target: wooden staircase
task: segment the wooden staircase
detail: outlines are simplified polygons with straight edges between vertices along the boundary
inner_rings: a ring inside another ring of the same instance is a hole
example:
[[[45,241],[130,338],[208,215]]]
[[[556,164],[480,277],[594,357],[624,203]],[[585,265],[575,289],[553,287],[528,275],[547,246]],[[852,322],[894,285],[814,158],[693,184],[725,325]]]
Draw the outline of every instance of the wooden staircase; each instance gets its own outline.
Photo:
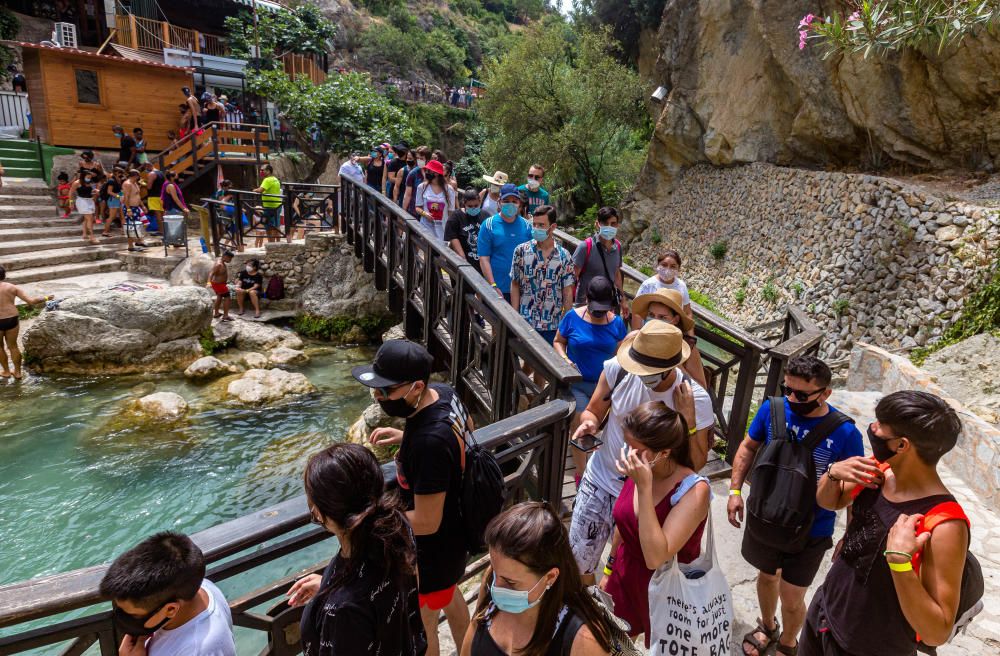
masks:
[[[180,187],[185,188],[206,173],[215,170],[222,165],[260,166],[265,163],[269,149],[265,142],[268,134],[268,128],[262,125],[221,123],[213,122],[186,136],[176,144],[154,156],[159,169],[164,172],[171,171],[177,173]]]

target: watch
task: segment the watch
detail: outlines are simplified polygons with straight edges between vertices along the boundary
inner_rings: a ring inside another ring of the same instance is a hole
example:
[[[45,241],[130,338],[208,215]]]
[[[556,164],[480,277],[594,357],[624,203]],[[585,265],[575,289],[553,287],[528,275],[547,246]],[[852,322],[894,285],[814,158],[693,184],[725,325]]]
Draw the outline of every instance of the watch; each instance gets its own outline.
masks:
[[[832,462],[828,464],[825,473],[832,481],[839,482],[841,479],[836,478],[832,473],[832,467],[836,463]]]

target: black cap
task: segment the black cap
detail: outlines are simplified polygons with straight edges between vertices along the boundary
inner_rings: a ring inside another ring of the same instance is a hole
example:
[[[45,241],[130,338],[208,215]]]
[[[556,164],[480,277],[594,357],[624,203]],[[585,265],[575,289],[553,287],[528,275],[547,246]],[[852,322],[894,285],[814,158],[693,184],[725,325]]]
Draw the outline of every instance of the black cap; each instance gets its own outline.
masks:
[[[368,387],[387,387],[410,381],[427,381],[432,371],[433,358],[421,344],[406,340],[388,340],[379,348],[372,364],[357,366],[352,369],[352,374],[357,381]]]
[[[596,276],[590,280],[587,290],[587,296],[588,308],[592,311],[608,311],[614,308],[614,288],[609,279],[603,276]]]

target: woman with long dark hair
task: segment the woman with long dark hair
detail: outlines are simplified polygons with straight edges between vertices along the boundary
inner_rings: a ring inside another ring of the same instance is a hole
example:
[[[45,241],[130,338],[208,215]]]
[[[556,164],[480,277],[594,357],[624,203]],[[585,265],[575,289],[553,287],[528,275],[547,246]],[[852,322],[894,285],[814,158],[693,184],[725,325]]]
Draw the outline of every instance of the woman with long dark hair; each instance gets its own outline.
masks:
[[[419,611],[415,573],[415,546],[397,495],[385,493],[383,474],[374,455],[363,446],[355,444],[336,444],[310,457],[304,475],[306,496],[313,521],[337,536],[340,548],[321,576],[314,574],[299,579],[288,592],[288,602],[292,607],[307,603],[301,621],[302,648],[305,656],[384,655],[420,656],[426,652],[426,640]]]
[[[648,589],[654,570],[677,557],[680,563],[690,563],[699,555],[701,539],[709,509],[711,491],[707,479],[694,472],[686,419],[660,401],[652,401],[640,405],[623,418],[625,445],[616,467],[627,478],[613,509],[615,528],[611,553],[601,585],[613,598],[615,614],[630,624],[635,635],[644,633],[649,648],[650,617]]]
[[[461,656],[540,656],[570,653],[574,656],[608,656],[612,646],[612,631],[604,612],[587,592],[569,544],[566,530],[559,518],[546,503],[528,502],[513,506],[491,520],[484,538],[489,550],[490,564],[484,575],[476,612],[461,649]]]

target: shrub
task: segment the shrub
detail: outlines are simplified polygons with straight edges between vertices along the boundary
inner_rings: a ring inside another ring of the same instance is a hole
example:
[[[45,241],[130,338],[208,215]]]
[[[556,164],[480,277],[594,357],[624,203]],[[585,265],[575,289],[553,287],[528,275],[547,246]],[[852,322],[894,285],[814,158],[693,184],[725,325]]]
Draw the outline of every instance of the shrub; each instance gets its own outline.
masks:
[[[790,287],[796,298],[800,298],[804,291],[804,286],[801,281],[795,280]]]
[[[218,352],[229,348],[235,341],[235,335],[228,339],[219,341],[214,338],[214,333],[211,327],[203,330],[199,335],[199,341],[204,355],[213,355]]]
[[[309,314],[303,314],[296,317],[293,321],[293,329],[299,334],[309,338],[330,341],[337,341],[349,332],[356,326],[360,328],[367,338],[371,341],[378,341],[382,334],[394,323],[391,319],[379,317],[364,317],[338,316],[330,318],[317,316]]]
[[[717,261],[721,261],[726,256],[728,248],[727,242],[723,240],[714,243],[710,246],[709,251],[712,257]]]
[[[655,245],[661,244],[663,240],[658,228],[654,226],[651,230],[651,242]]]
[[[845,298],[839,298],[833,302],[832,307],[836,315],[836,316],[840,317],[846,315],[849,309],[850,305],[850,301]]]
[[[638,268],[639,271],[648,276],[652,276],[655,273],[654,268],[648,265],[645,265]]]
[[[746,298],[747,294],[746,289],[741,287],[742,288],[737,289],[734,295],[734,298],[737,304],[738,305],[742,306]]]
[[[26,320],[38,316],[42,311],[44,306],[40,305],[34,305],[22,304],[17,306],[18,316],[20,320]]]
[[[714,313],[718,313],[718,307],[714,300],[705,294],[693,289],[689,289],[689,295],[692,301],[697,304]]]
[[[779,294],[778,288],[774,285],[773,280],[769,280],[761,289],[761,294],[764,299],[772,304],[778,302]]]

